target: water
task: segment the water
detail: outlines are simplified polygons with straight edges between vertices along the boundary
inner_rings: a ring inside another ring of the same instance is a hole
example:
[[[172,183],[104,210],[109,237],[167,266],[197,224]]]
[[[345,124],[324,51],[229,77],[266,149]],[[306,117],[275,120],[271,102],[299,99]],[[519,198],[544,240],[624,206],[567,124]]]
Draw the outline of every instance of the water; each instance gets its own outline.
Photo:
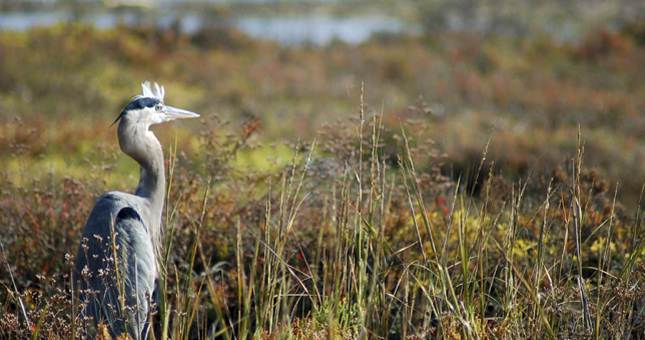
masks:
[[[237,28],[255,38],[275,40],[284,45],[300,45],[306,43],[322,46],[327,45],[335,40],[341,41],[350,44],[358,44],[367,40],[375,33],[399,33],[406,31],[406,27],[398,20],[378,15],[369,16],[337,17],[322,15],[308,15],[306,16],[262,17],[243,17],[235,22]]]
[[[49,26],[66,20],[66,16],[61,12],[33,12],[29,13],[15,12],[11,13],[0,13],[0,29],[22,31],[26,30],[32,27]]]
[[[302,14],[304,15],[274,16],[237,16],[224,20],[225,24],[236,28],[255,38],[273,40],[285,46],[290,46],[308,44],[319,46],[327,45],[334,41],[340,41],[350,44],[358,44],[367,40],[375,33],[398,33],[413,32],[412,28],[395,18],[382,15],[360,15],[339,17],[325,14]],[[33,27],[49,26],[71,20],[71,14],[61,11],[51,11],[49,12],[26,12],[0,13],[0,29],[5,30],[24,31]],[[154,17],[154,24],[160,27],[167,27],[176,20],[180,23],[180,29],[186,33],[193,33],[208,23],[204,17],[194,13],[171,13]],[[119,23],[133,25],[142,19],[133,13],[115,14],[108,11],[84,15],[80,21],[92,24],[101,29],[107,29],[115,26]]]

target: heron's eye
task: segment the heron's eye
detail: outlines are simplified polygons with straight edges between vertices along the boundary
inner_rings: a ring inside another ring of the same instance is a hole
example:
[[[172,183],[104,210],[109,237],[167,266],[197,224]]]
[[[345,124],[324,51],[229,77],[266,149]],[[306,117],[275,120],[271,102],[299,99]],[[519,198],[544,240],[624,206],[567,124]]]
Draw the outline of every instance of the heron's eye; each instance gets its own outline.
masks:
[[[161,112],[163,107],[161,104],[157,104],[155,107],[155,109],[157,112]]]

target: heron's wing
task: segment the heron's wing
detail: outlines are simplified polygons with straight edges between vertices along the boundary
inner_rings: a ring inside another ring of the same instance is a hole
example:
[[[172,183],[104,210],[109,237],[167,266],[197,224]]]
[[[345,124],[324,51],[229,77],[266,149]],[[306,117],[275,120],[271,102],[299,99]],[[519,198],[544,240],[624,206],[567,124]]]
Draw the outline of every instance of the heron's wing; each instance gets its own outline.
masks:
[[[126,331],[135,339],[141,334],[145,327],[156,274],[156,265],[151,240],[141,216],[134,207],[129,206],[117,198],[106,197],[98,201],[86,225],[84,236],[77,258],[77,272],[80,278],[83,299],[87,301],[87,314],[107,324],[112,335],[119,335]]]

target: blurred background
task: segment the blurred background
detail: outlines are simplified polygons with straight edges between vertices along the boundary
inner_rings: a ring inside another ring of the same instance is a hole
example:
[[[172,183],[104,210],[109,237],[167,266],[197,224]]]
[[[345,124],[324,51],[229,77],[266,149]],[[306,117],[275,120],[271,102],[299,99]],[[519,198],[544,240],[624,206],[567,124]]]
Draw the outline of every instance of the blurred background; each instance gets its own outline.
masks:
[[[423,122],[416,133],[434,142],[444,157],[443,173],[454,178],[476,168],[487,145],[488,160],[494,160],[499,173],[517,178],[536,173],[550,174],[562,169],[575,153],[579,129],[586,144],[586,162],[611,184],[621,182],[620,194],[628,204],[636,204],[645,175],[645,4],[641,1],[473,1],[262,1],[104,1],[76,0],[0,1],[0,157],[6,177],[19,185],[39,175],[87,177],[97,168],[108,174],[105,185],[111,185],[111,178],[130,176],[132,184],[114,183],[128,188],[136,183],[136,164],[119,156],[114,129],[108,126],[130,97],[138,92],[142,80],[158,81],[166,86],[168,103],[203,113],[203,120],[158,129],[164,144],[176,138],[182,151],[196,150],[203,135],[224,131],[244,131],[259,148],[246,153],[239,166],[263,169],[265,155],[290,157],[288,149],[262,151],[267,143],[309,141],[334,122],[357,118],[363,92],[368,112],[383,113],[385,124],[395,128],[403,121]]]

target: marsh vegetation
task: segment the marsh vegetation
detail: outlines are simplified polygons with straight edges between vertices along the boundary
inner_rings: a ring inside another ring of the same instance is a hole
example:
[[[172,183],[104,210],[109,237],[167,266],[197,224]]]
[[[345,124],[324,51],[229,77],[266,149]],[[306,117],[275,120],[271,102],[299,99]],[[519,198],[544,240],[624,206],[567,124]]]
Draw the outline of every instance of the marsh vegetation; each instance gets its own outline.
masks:
[[[85,326],[70,276],[82,228],[97,195],[108,190],[131,191],[137,183],[137,165],[119,152],[111,122],[145,78],[165,84],[171,102],[203,114],[200,121],[156,129],[167,155],[168,184],[160,301],[154,319],[158,337],[183,338],[445,338],[527,338],[537,334],[561,338],[641,338],[645,331],[643,188],[645,181],[645,70],[645,27],[638,21],[616,30],[597,29],[574,42],[561,42],[542,34],[524,39],[467,32],[415,36],[383,34],[356,45],[335,42],[324,46],[288,46],[252,38],[232,28],[205,27],[189,34],[175,29],[121,26],[103,30],[77,24],[62,24],[20,32],[0,31],[0,265],[0,336],[15,338],[67,338],[80,336]]]

